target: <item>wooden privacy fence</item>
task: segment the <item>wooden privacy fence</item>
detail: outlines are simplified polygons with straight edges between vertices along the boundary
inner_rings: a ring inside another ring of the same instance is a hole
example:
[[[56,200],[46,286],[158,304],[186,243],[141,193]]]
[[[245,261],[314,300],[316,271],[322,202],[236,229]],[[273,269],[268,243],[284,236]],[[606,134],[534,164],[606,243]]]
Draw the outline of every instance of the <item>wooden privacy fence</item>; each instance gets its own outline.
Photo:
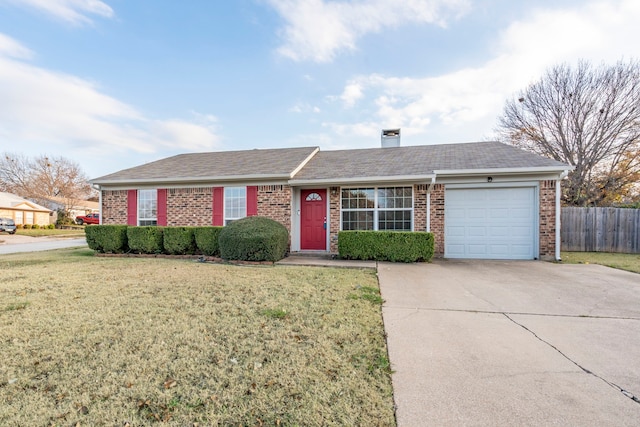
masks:
[[[586,208],[578,207],[563,207],[561,215],[561,249],[567,251],[602,252],[635,253],[640,253],[640,209],[590,207]]]

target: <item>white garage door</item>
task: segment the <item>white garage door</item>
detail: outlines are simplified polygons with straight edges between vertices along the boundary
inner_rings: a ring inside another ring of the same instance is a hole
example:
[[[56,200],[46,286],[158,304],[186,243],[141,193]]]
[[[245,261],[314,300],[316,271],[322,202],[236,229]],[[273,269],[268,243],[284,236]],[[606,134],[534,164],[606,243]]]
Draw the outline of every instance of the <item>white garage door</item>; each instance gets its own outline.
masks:
[[[502,259],[533,259],[536,247],[536,216],[535,187],[519,187],[515,188],[497,188],[445,189],[445,257],[452,258]]]

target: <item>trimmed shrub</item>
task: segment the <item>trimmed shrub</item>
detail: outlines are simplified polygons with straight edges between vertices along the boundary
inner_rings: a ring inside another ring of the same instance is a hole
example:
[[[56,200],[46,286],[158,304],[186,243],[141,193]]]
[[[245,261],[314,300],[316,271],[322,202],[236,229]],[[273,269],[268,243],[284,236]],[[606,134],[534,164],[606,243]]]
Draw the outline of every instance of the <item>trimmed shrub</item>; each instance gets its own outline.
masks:
[[[51,224],[47,225],[47,228],[50,229],[55,229],[55,224]]]
[[[31,224],[25,224],[24,223],[23,228],[26,230],[33,228],[31,226]]]
[[[150,226],[127,227],[127,235],[128,245],[131,251],[146,254],[157,254],[162,253],[164,248],[163,243],[163,227]]]
[[[193,227],[194,234],[197,250],[201,253],[208,256],[220,256],[219,243],[219,235],[223,227],[217,227],[210,226],[208,227]]]
[[[219,239],[220,253],[222,258],[228,260],[261,261],[277,261],[285,257],[288,247],[289,238],[287,229],[281,224],[269,218],[253,216],[235,221],[223,228],[220,232]]]
[[[194,227],[164,227],[164,237],[163,241],[165,250],[168,254],[177,255],[194,254],[196,251],[196,245],[194,235]]]
[[[127,239],[127,230],[128,226],[124,225],[96,225],[85,229],[86,238],[89,248],[102,253],[123,253],[128,250]]]
[[[32,227],[32,229],[40,229],[40,225],[38,224],[33,224]]]
[[[347,259],[354,259],[399,262],[407,262],[428,261],[432,258],[434,251],[434,239],[432,233],[422,232],[373,231],[340,231],[338,235],[338,243],[339,257]]]

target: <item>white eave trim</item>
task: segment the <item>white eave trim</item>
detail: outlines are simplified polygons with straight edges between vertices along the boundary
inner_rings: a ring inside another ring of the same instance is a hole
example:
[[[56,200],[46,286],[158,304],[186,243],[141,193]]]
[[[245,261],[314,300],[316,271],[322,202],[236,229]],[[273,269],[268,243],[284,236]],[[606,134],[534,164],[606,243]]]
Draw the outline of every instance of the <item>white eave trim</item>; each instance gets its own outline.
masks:
[[[133,184],[137,185],[146,184],[158,184],[169,185],[181,183],[223,183],[234,182],[257,181],[289,180],[290,174],[282,175],[276,175],[254,174],[252,175],[218,176],[202,177],[172,178],[133,179],[119,180],[92,180],[88,182],[93,185],[104,186],[124,186]]]
[[[510,168],[499,168],[477,169],[467,169],[445,170],[435,170],[434,173],[440,176],[461,176],[507,174],[524,174],[552,172],[559,173],[559,174],[568,171],[573,170],[574,166],[546,166],[544,167],[532,167]]]
[[[436,175],[434,174],[430,174],[428,175],[410,175],[388,176],[357,177],[349,178],[336,178],[314,179],[293,179],[288,182],[292,186],[319,185],[337,185],[360,184],[378,183],[401,182],[421,183],[430,184]]]

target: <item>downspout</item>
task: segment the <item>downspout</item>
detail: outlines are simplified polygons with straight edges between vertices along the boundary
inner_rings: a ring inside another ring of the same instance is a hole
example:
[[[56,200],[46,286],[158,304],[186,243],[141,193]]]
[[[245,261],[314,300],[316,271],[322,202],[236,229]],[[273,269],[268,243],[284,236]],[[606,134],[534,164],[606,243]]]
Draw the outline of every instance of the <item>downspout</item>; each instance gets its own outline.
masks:
[[[561,261],[561,180],[567,176],[569,171],[565,171],[561,173],[556,181],[556,221],[555,228],[556,232],[555,253],[555,257],[556,261]]]
[[[430,195],[436,180],[436,175],[434,174],[435,175],[431,178],[431,182],[428,187],[426,197],[427,195],[426,206],[426,232],[430,232],[430,224],[431,220],[430,215],[430,208],[431,200]]]

